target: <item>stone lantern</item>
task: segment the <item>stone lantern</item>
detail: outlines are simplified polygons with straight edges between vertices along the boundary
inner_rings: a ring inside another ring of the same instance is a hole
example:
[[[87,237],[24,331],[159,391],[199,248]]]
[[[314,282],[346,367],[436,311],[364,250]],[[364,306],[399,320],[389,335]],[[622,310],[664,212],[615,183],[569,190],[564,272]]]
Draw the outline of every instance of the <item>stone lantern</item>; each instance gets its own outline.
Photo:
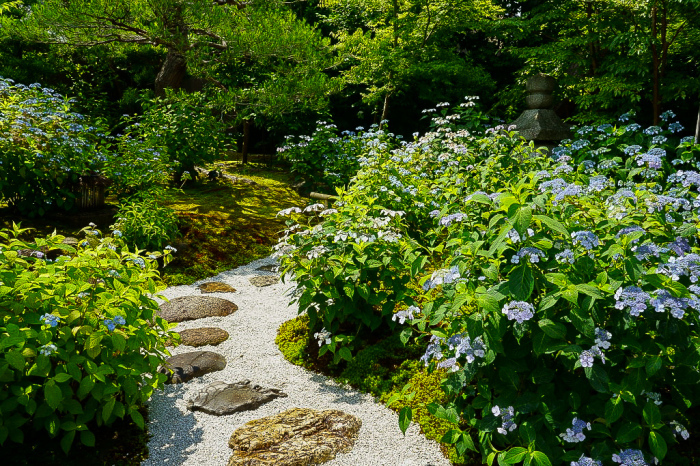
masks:
[[[558,145],[560,141],[571,137],[570,127],[562,121],[551,108],[555,99],[552,95],[556,82],[552,77],[542,74],[537,74],[527,79],[526,88],[529,94],[526,98],[526,103],[528,107],[511,125],[515,126],[517,131],[528,141],[534,141],[536,146],[551,148]]]

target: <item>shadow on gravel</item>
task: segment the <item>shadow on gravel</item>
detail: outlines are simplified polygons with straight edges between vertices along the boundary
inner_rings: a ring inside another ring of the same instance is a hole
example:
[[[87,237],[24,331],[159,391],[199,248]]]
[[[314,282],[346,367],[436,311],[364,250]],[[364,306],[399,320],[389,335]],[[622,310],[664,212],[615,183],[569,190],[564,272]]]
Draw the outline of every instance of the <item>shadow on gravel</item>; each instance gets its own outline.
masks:
[[[149,445],[149,458],[144,464],[153,466],[168,465],[180,465],[189,464],[188,459],[190,455],[187,450],[202,441],[203,428],[199,427],[193,413],[189,412],[183,414],[176,405],[176,400],[185,393],[159,392],[152,397],[150,404],[150,418],[149,431],[154,437]],[[156,451],[153,447],[154,443],[160,446]]]

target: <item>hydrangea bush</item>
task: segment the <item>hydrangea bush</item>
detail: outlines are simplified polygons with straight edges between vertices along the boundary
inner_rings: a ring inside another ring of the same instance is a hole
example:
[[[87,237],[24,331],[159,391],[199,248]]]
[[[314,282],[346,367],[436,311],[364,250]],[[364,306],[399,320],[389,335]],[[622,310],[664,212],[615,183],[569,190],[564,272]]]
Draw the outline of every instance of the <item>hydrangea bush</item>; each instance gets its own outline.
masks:
[[[162,149],[162,141],[149,140],[142,135],[137,124],[130,127],[126,135],[110,136],[102,121],[89,122],[87,118],[71,109],[72,100],[38,84],[24,85],[0,77],[0,198],[26,216],[41,216],[52,209],[71,210],[75,203],[76,194],[87,176],[108,179],[113,192],[124,195],[167,182],[170,174],[169,162]]]
[[[441,124],[413,142],[365,156],[355,179],[333,207],[305,220],[299,212],[279,247],[284,267],[297,281],[296,298],[318,331],[319,344],[341,358],[349,358],[359,336],[379,328],[400,332],[402,339],[425,338],[429,341],[423,360],[430,370],[447,369],[449,373],[443,384],[448,402],[430,404],[431,413],[454,424],[442,441],[455,445],[460,453],[473,449],[489,464],[650,464],[673,456],[672,446],[688,437],[689,409],[697,405],[699,375],[700,247],[697,240],[700,177],[694,164],[698,148],[688,139],[672,139],[678,124],[643,129],[624,121],[622,126],[610,126],[583,132],[594,137],[569,141],[548,156],[503,127],[491,128],[483,136]],[[400,412],[401,429],[406,429],[412,416],[407,407]],[[661,165],[654,158],[665,151]]]
[[[24,231],[16,228],[0,231],[0,445],[8,441],[22,443],[27,430],[45,430],[51,438],[61,436],[61,447],[67,452],[76,439],[91,447],[96,440],[91,428],[128,416],[143,429],[144,420],[138,410],[167,377],[156,372],[167,356],[166,341],[177,336],[168,330],[169,324],[157,316],[158,304],[151,298],[162,290],[155,261],[130,252],[116,236],[102,237],[101,231],[86,228],[87,239],[76,249],[62,244],[63,237],[54,235],[29,242],[21,241],[17,236]],[[169,251],[165,251],[164,261],[169,261]]]

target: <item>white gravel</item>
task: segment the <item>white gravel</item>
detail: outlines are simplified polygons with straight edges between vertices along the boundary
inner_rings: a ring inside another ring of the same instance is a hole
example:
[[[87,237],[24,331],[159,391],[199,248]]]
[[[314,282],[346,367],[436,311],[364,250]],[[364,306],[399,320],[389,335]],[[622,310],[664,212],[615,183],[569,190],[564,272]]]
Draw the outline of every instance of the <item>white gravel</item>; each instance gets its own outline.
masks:
[[[149,442],[150,457],[141,466],[181,465],[226,466],[231,453],[227,440],[234,430],[251,420],[273,415],[295,407],[318,409],[338,409],[362,419],[359,437],[350,453],[340,455],[324,465],[381,466],[438,466],[451,464],[441,453],[436,442],[427,440],[420,432],[417,424],[411,424],[404,438],[399,429],[397,414],[374,401],[373,397],[339,385],[329,378],[305,370],[286,361],[274,342],[279,325],[297,316],[297,306],[288,304],[289,282],[258,288],[249,283],[249,277],[268,273],[255,270],[262,265],[275,264],[274,259],[265,258],[189,286],[170,287],[162,293],[168,298],[201,294],[195,285],[210,280],[222,281],[234,287],[237,293],[215,293],[209,294],[232,300],[240,309],[228,317],[215,317],[180,323],[174,330],[211,326],[223,328],[231,334],[229,340],[217,346],[196,348],[182,346],[174,349],[173,354],[197,350],[211,350],[224,355],[228,362],[226,368],[182,384],[168,385],[151,399],[149,429],[152,436]],[[254,410],[219,417],[186,409],[186,402],[196,391],[217,380],[232,383],[245,379],[265,387],[282,389],[289,397],[276,399]]]

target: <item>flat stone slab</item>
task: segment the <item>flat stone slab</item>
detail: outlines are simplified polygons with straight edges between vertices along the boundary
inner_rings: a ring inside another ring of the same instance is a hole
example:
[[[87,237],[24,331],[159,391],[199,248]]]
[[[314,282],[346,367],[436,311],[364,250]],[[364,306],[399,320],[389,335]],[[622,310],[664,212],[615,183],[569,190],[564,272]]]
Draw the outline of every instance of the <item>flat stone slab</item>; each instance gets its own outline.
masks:
[[[260,271],[271,272],[275,273],[279,271],[279,266],[277,265],[264,265],[259,267],[255,270]]]
[[[180,322],[208,317],[221,316],[227,316],[238,310],[238,306],[234,303],[228,300],[217,297],[195,295],[178,297],[160,305],[160,309],[158,314],[168,322]]]
[[[228,466],[300,466],[320,464],[334,459],[337,453],[345,453],[352,449],[362,423],[358,418],[338,410],[319,411],[302,408],[295,408],[276,415],[251,421],[233,432],[229,440],[229,447],[233,449],[233,455],[229,458]]]
[[[221,282],[207,282],[197,286],[198,289],[203,293],[225,292],[230,293],[236,292],[236,289],[225,283]]]
[[[278,397],[287,397],[286,394],[277,389],[266,389],[257,385],[251,386],[249,379],[244,381],[231,384],[219,381],[212,383],[196,393],[187,403],[187,408],[192,411],[197,410],[210,414],[220,416],[248,410],[252,410]]]
[[[196,351],[176,355],[171,357],[166,360],[164,365],[159,368],[158,372],[169,375],[169,377],[166,383],[183,383],[195,378],[211,372],[223,370],[226,366],[226,359],[221,355],[217,353],[209,351]]]
[[[196,328],[183,330],[178,332],[181,338],[181,345],[196,347],[211,345],[215,346],[225,341],[229,338],[229,333],[222,329],[214,327],[204,327],[200,328]]]
[[[249,279],[251,284],[257,287],[263,287],[273,285],[279,283],[279,277],[274,275],[259,275],[261,276],[256,276]]]

